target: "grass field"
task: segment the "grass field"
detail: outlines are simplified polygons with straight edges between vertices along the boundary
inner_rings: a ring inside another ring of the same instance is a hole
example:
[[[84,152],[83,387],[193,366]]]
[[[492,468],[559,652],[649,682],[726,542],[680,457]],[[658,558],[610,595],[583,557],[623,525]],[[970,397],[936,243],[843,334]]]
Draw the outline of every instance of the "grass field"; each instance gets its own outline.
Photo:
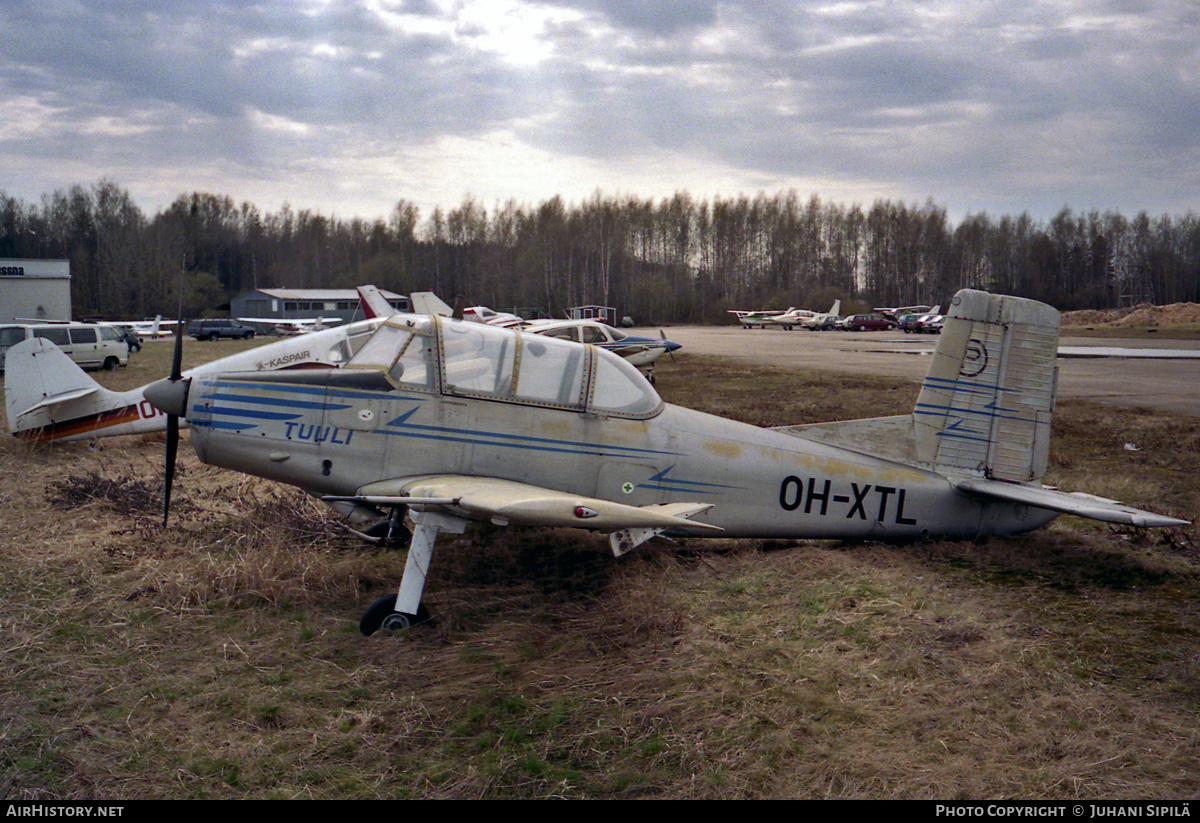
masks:
[[[398,582],[404,556],[359,543],[322,506],[287,488],[201,465],[184,443],[171,525],[158,525],[162,438],[152,436],[35,448],[0,434],[0,575],[0,798],[17,799],[256,798],[1191,798],[1200,794],[1200,534],[1195,527],[1140,533],[1067,517],[1022,538],[897,545],[820,541],[697,540],[649,545],[614,561],[603,538],[566,530],[479,527],[439,542],[425,600],[438,621],[402,635],[361,637],[356,624],[362,609]],[[1199,509],[1200,420],[1066,402],[1057,410],[1050,482],[1194,520]],[[684,355],[656,372],[666,400],[764,425],[908,412],[916,385],[810,372],[790,372]],[[167,372],[170,344],[157,343],[134,355],[129,369],[97,378],[115,387],[136,386]],[[245,344],[188,342],[190,362],[221,356]]]

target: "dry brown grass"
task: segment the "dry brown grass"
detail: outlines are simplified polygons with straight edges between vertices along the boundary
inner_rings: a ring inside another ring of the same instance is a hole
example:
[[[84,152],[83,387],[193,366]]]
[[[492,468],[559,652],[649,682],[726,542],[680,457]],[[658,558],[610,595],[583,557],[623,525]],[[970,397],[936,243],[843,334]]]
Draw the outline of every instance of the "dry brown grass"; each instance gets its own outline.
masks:
[[[1066,518],[1024,538],[902,546],[806,541],[721,540],[651,545],[615,562],[602,539],[571,531],[481,528],[440,542],[426,596],[437,622],[398,636],[359,637],[355,620],[364,606],[396,586],[403,556],[357,543],[320,507],[287,489],[202,466],[185,448],[177,514],[163,531],[153,501],[161,459],[159,438],[37,448],[0,438],[0,500],[7,522],[0,534],[0,679],[0,793],[9,799],[354,797],[855,798],[1189,798],[1200,788],[1197,527],[1142,534]],[[1192,519],[1200,506],[1194,471],[1200,427],[1197,420],[1068,403],[1059,408],[1053,464],[1054,481]],[[683,357],[658,375],[667,399],[767,424],[896,413],[909,409],[916,389],[882,380],[791,374]]]

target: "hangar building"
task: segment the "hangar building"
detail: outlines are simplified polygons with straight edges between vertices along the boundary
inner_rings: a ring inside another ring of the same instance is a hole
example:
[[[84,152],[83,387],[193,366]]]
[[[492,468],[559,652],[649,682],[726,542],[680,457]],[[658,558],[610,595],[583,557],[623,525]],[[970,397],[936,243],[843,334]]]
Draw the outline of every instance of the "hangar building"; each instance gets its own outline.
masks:
[[[353,289],[257,289],[237,295],[230,301],[231,316],[239,318],[258,318],[278,320],[313,319],[320,317],[326,319],[339,318],[347,322],[363,318],[357,291]],[[381,289],[382,296],[398,311],[408,312],[409,307],[408,297]]]
[[[9,323],[23,320],[71,320],[70,267],[68,260],[18,259],[0,258],[0,322]]]

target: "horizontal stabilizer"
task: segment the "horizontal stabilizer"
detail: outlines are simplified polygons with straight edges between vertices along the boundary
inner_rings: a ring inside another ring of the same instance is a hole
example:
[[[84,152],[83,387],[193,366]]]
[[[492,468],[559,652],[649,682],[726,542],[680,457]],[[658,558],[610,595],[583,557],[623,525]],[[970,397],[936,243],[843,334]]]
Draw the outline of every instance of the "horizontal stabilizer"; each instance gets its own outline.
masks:
[[[450,500],[453,508],[464,512],[470,517],[504,525],[511,523],[557,527],[569,527],[603,531],[637,528],[705,530],[720,531],[718,527],[686,519],[708,509],[708,504],[680,503],[639,507],[544,488],[496,478],[455,475],[439,475],[378,482],[359,488],[359,498],[365,501],[373,497],[433,498],[440,502]]]
[[[778,432],[803,439],[909,465],[915,464],[917,460],[914,438],[914,424],[912,415],[896,416],[792,425],[772,428]]]
[[[1134,508],[1115,501],[1083,493],[1070,493],[1044,487],[972,478],[955,480],[956,487],[967,493],[1019,503],[1101,521],[1141,527],[1167,527],[1188,525],[1189,521],[1177,519]]]

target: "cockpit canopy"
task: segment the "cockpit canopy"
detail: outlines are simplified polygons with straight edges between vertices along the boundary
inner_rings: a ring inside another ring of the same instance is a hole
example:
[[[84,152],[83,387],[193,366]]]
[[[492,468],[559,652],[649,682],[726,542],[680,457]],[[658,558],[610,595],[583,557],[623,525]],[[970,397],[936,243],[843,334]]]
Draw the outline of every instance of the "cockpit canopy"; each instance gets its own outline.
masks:
[[[482,324],[432,316],[396,316],[387,320],[344,367],[382,371],[391,385],[397,389],[479,397],[485,399],[642,420],[658,414],[663,404],[657,393],[637,369],[615,355],[595,347]]]

